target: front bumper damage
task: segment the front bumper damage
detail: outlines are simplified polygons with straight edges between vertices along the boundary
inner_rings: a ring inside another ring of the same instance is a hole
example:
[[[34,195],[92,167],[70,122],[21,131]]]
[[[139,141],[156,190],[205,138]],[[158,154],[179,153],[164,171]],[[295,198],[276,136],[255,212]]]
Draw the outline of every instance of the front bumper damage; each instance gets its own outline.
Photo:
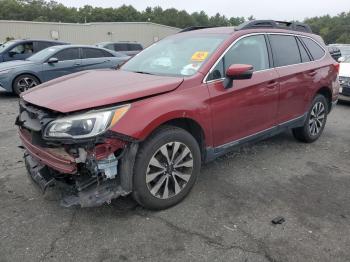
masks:
[[[37,184],[43,193],[55,186],[62,195],[61,205],[67,207],[78,205],[82,207],[90,207],[99,206],[105,203],[110,203],[112,199],[127,195],[132,192],[132,183],[133,167],[138,146],[138,141],[112,133],[106,133],[92,140],[78,141],[54,141],[44,140],[41,135],[42,130],[46,124],[55,118],[55,114],[44,109],[40,109],[21,101],[20,104],[20,114],[15,123],[19,126],[19,136],[22,142],[26,167],[29,175],[33,181]]]

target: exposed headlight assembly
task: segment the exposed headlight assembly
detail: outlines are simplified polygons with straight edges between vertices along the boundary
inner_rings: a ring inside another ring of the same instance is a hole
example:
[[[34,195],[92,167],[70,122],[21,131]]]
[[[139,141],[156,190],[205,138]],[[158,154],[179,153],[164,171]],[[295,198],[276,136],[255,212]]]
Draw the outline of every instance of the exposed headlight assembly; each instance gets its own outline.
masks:
[[[69,138],[78,139],[89,138],[94,137],[102,133],[112,126],[118,122],[129,109],[131,105],[124,105],[110,110],[93,112],[84,114],[65,117],[55,120],[49,123],[44,132],[44,136],[48,138]]]

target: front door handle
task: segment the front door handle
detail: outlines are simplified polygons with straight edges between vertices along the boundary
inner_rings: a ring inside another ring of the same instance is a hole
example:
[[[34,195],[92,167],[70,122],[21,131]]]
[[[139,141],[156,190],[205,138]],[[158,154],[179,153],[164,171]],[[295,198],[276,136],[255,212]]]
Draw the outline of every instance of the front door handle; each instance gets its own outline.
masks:
[[[267,83],[267,88],[271,89],[275,88],[278,84],[278,82],[274,80],[271,81]]]

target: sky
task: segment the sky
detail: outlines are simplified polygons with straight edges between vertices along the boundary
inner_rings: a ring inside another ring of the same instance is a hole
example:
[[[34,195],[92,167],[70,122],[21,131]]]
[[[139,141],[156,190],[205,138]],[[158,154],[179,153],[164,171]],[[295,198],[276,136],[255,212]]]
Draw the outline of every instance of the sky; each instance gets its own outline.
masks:
[[[55,0],[67,6],[81,7],[85,5],[89,5],[99,7],[117,7],[124,4],[134,6],[137,10],[141,11],[149,6],[153,7],[160,6],[164,9],[169,8],[175,8],[181,10],[185,10],[190,13],[203,10],[210,15],[214,15],[218,13],[222,14],[228,17],[237,16],[247,17],[251,15],[258,19],[291,20],[303,20],[304,18],[324,15],[328,14],[335,15],[343,11],[350,12],[350,0],[295,0],[291,1],[271,0],[251,0],[247,1],[223,0],[202,0],[198,1],[180,0],[149,0],[145,1],[141,0]]]

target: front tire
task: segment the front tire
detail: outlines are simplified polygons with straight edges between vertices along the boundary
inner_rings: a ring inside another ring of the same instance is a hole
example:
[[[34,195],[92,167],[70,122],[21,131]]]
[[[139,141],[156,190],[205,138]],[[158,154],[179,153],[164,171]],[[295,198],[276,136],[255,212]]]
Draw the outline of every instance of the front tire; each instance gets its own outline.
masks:
[[[19,96],[21,93],[26,91],[40,84],[40,82],[35,76],[28,74],[24,74],[15,78],[15,79],[13,82],[13,92],[17,95]]]
[[[153,134],[142,144],[136,157],[133,180],[134,184],[133,197],[139,204],[146,208],[159,210],[168,208],[182,201],[190,191],[193,186],[200,171],[201,161],[201,155],[198,143],[192,135],[183,129],[175,127],[167,126],[161,128]]]
[[[297,128],[293,129],[293,134],[296,139],[303,142],[307,143],[311,143],[317,140],[321,135],[324,129],[327,119],[328,112],[329,112],[327,100],[323,95],[318,94],[314,99],[312,103],[311,107],[308,113],[304,126]]]

